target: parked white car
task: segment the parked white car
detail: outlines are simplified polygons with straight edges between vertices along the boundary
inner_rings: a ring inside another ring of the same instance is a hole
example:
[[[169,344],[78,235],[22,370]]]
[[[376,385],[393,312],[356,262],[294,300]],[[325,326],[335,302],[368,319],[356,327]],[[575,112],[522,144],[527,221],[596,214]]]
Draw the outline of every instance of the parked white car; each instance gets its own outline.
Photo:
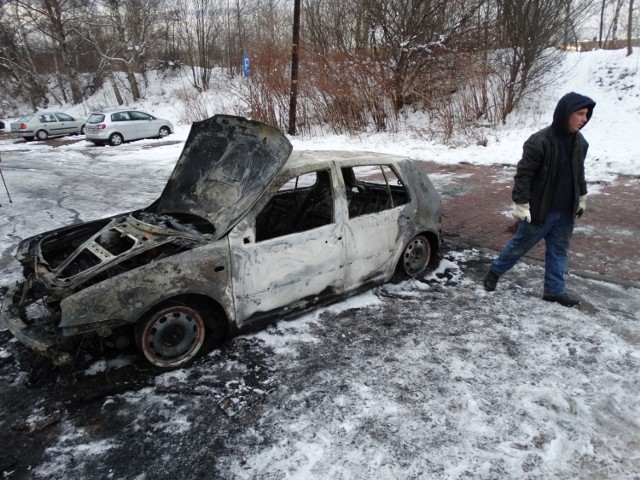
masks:
[[[25,115],[16,121],[10,124],[11,133],[25,139],[25,141],[30,141],[35,138],[39,140],[45,140],[50,137],[68,135],[84,134],[85,121],[82,119],[78,119],[62,112],[45,112]]]
[[[133,109],[121,108],[108,109],[92,113],[87,121],[85,131],[85,139],[97,145],[103,145],[107,143],[111,145],[116,146],[128,141],[147,138],[162,138],[174,132],[174,125],[168,120],[159,118],[144,112]]]
[[[243,118],[219,115],[193,124],[179,160],[160,197],[145,209],[52,230],[21,241],[16,256],[23,266],[25,279],[5,293],[1,316],[9,329],[23,344],[61,364],[68,363],[101,338],[113,345],[127,345],[132,338],[151,365],[171,368],[182,365],[231,334],[306,311],[380,283],[389,281],[394,275],[420,277],[429,266],[441,242],[441,199],[419,162],[397,156],[363,152],[294,152],[285,135],[278,129]]]

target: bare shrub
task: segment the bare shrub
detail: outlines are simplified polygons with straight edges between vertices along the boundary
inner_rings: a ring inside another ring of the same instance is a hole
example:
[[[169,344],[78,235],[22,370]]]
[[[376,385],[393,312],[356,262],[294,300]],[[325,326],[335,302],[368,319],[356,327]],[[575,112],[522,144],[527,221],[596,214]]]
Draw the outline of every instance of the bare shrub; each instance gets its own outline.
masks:
[[[343,53],[330,56],[318,56],[305,62],[305,78],[311,88],[305,89],[304,96],[315,118],[322,124],[327,126],[337,133],[355,133],[365,131],[397,131],[397,117],[394,111],[390,95],[392,91],[386,66],[349,54]]]
[[[251,118],[273,125],[277,125],[285,131],[288,122],[290,83],[290,54],[284,49],[280,49],[273,45],[267,45],[256,51],[252,56],[252,73],[248,85],[248,113]]]

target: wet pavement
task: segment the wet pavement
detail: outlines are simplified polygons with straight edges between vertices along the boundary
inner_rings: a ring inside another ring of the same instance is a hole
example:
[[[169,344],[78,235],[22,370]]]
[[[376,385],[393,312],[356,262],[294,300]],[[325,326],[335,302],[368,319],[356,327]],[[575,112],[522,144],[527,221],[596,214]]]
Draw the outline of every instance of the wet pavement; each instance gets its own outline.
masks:
[[[596,278],[602,278],[625,285],[636,286],[640,280],[640,219],[637,213],[637,199],[640,194],[640,178],[620,176],[612,183],[588,184],[587,210],[583,217],[576,222],[569,265],[569,273]],[[445,165],[425,162],[425,168],[443,197],[443,230],[448,240],[499,252],[511,236],[509,229],[515,222],[510,213],[512,208],[511,193],[516,166],[479,166],[468,164]],[[532,261],[544,261],[544,242],[540,242],[527,256]]]

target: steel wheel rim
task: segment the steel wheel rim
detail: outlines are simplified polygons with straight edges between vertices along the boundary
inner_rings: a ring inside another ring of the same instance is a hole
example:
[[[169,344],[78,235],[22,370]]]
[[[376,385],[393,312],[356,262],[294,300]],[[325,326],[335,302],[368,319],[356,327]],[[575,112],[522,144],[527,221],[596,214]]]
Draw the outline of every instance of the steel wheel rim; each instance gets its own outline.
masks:
[[[409,242],[403,253],[403,267],[406,274],[412,277],[416,277],[425,271],[430,260],[430,254],[431,248],[427,239],[423,236],[417,236]]]
[[[191,308],[179,306],[174,306],[159,311],[150,318],[142,332],[141,345],[144,356],[154,365],[163,367],[181,365],[194,357],[203,345],[205,336],[205,324],[200,314]]]

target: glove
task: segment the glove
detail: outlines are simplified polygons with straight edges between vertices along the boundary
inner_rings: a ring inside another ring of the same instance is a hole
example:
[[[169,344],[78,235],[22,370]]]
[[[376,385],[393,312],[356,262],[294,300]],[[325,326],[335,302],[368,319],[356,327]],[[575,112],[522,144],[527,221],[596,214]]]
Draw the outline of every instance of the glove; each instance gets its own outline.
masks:
[[[586,209],[586,195],[581,195],[579,198],[579,207],[576,213],[576,217],[579,218],[583,215]]]
[[[529,203],[525,203],[523,204],[516,204],[512,214],[516,219],[524,221],[530,223],[531,221],[531,217]]]

